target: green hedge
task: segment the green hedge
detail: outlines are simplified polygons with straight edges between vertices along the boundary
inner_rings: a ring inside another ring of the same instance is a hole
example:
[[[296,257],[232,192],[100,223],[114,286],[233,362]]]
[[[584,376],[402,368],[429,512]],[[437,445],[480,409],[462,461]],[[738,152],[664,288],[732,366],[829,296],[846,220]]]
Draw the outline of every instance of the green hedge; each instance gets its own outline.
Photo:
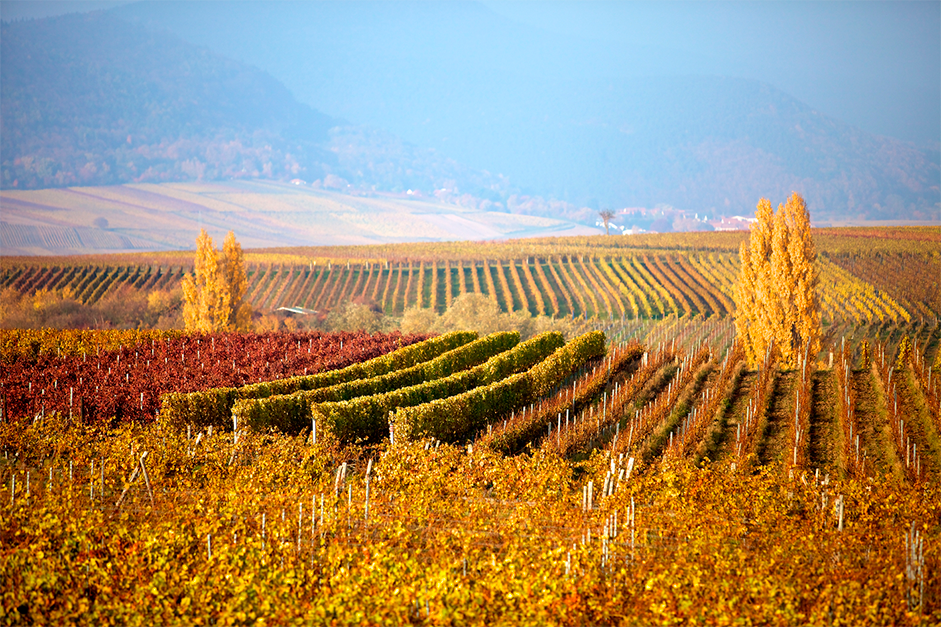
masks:
[[[297,429],[297,425],[310,425],[312,403],[339,402],[361,397],[387,393],[433,380],[442,378],[478,365],[518,345],[520,337],[518,331],[495,333],[459,347],[433,359],[408,368],[376,377],[343,383],[313,390],[306,390],[287,395],[276,395],[258,399],[239,399],[232,408],[232,413],[240,423],[256,429],[277,428],[281,430]]]
[[[477,386],[486,385],[516,372],[530,368],[544,359],[565,342],[561,333],[551,332],[533,338],[491,358],[479,366],[438,379],[380,394],[332,403],[310,403],[310,414],[279,412],[265,416],[261,412],[244,414],[238,418],[257,430],[276,428],[286,432],[295,432],[310,425],[311,417],[316,418],[319,433],[330,432],[342,442],[362,440],[378,441],[388,432],[388,415],[398,407],[415,405],[458,394]]]
[[[463,393],[413,406],[399,406],[392,418],[394,437],[407,440],[430,436],[446,442],[454,442],[464,440],[497,418],[534,401],[555,389],[570,375],[590,360],[605,355],[605,335],[599,331],[593,331],[577,338],[557,350],[527,371]]]
[[[331,386],[350,381],[375,377],[431,360],[447,352],[477,339],[478,333],[470,331],[456,331],[403,347],[384,355],[340,369],[313,374],[248,385],[239,388],[225,387],[190,393],[168,393],[161,396],[160,421],[177,428],[188,424],[201,427],[212,425],[222,428],[231,427],[232,408],[238,399],[259,398]]]
[[[532,369],[529,373],[533,386],[533,393],[539,398],[549,393],[555,388],[567,377],[591,359],[605,355],[606,351],[606,337],[602,331],[593,331],[582,335],[566,344],[564,348],[555,352]]]
[[[532,368],[565,345],[563,334],[556,332],[547,332],[520,344],[511,350],[496,356],[477,367],[437,380],[383,394],[336,403],[312,404],[312,413],[318,422],[318,428],[333,433],[342,443],[361,439],[378,441],[388,433],[389,415],[396,409],[428,404],[434,401],[460,395],[472,389],[486,387],[498,381],[512,379],[515,374]]]

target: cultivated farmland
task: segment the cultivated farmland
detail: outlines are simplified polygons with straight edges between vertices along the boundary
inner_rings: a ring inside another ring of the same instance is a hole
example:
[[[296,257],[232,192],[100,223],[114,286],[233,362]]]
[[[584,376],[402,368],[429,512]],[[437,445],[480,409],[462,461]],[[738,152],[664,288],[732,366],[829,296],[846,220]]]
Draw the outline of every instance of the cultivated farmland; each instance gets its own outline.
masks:
[[[733,309],[734,287],[738,272],[738,245],[744,237],[736,232],[655,236],[536,239],[483,245],[470,243],[247,251],[248,299],[256,310],[270,310],[285,306],[327,311],[353,300],[373,302],[388,316],[401,316],[409,307],[443,312],[457,296],[469,293],[484,294],[506,312],[587,319],[657,318],[669,315],[729,315]],[[941,315],[941,256],[938,229],[897,228],[873,232],[863,229],[822,230],[819,234],[822,315],[826,320],[910,322],[914,319]],[[0,286],[27,295],[41,289],[66,292],[83,304],[92,304],[123,287],[143,291],[173,288],[192,267],[192,254],[164,253],[157,255],[139,255],[57,258],[3,258]]]
[[[147,331],[3,331],[2,479],[8,496],[0,504],[2,615],[9,622],[151,622],[196,623],[541,624],[935,624],[941,620],[941,335],[934,285],[908,286],[904,254],[932,269],[939,259],[916,238],[882,237],[878,255],[837,236],[821,265],[833,312],[856,311],[826,317],[822,351],[796,369],[784,369],[769,355],[756,370],[747,369],[728,310],[735,273],[733,242],[720,233],[711,249],[679,250],[662,237],[653,246],[591,256],[596,240],[567,241],[568,253],[538,256],[539,241],[493,249],[483,259],[449,244],[429,260],[427,247],[410,248],[410,294],[447,297],[443,278],[451,272],[452,299],[470,286],[511,307],[577,317],[567,338],[550,331],[524,341],[515,333],[458,332],[434,337],[352,334],[193,335]],[[376,275],[406,262],[376,249],[359,257]],[[347,284],[356,264],[309,255]]]

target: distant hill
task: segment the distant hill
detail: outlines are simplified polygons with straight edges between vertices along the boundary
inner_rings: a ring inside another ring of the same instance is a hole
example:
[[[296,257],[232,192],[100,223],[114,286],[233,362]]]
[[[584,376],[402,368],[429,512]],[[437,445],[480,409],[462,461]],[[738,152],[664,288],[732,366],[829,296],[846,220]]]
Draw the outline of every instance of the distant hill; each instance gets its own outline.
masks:
[[[514,190],[596,208],[667,204],[693,212],[750,213],[761,195],[780,203],[792,189],[804,193],[815,219],[941,219],[941,173],[937,148],[924,150],[904,142],[863,132],[813,109],[769,85],[751,80],[703,76],[669,76],[672,67],[661,51],[640,48],[612,53],[589,42],[569,40],[510,21],[477,2],[268,2],[262,12],[253,3],[225,2],[197,3],[138,2],[117,8],[117,14],[160,28],[168,28],[188,40],[265,68],[284,83],[300,100],[335,115],[383,129],[471,166],[507,176]]]
[[[417,148],[388,133],[350,124],[297,102],[283,84],[264,71],[195,46],[165,31],[151,30],[101,11],[2,24],[2,188],[17,189],[178,181],[266,178],[312,182],[321,178],[342,189],[347,183],[363,188],[405,192],[410,187],[430,190],[447,184],[471,191],[499,186],[500,179],[465,168],[431,150]]]

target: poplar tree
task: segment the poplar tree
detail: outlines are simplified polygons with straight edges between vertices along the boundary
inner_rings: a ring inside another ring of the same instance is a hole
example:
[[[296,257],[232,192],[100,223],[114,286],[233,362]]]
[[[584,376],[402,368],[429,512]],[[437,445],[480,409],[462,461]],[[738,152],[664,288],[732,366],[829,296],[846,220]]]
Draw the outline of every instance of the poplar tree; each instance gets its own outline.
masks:
[[[788,200],[785,207],[789,232],[788,247],[788,255],[790,259],[790,283],[794,286],[790,303],[795,316],[791,328],[792,346],[799,347],[807,353],[809,359],[814,359],[821,348],[821,337],[819,305],[817,290],[819,278],[816,262],[816,252],[812,237],[809,213],[802,198],[795,191]]]
[[[775,213],[767,199],[760,199],[748,242],[743,242],[740,248],[741,265],[739,283],[736,290],[736,328],[745,348],[748,361],[753,367],[761,361],[770,346],[785,367],[794,367],[806,354],[809,360],[820,351],[820,319],[816,290],[818,282],[815,250],[811,236],[809,214],[802,198],[795,192]]]
[[[184,322],[187,330],[206,332],[225,330],[249,330],[251,311],[249,306],[244,300],[247,282],[241,248],[231,231],[226,237],[221,261],[214,247],[212,238],[202,229],[196,241],[197,248],[194,264],[194,272],[185,276],[182,282],[184,297]]]
[[[251,306],[244,300],[247,292],[247,276],[244,265],[243,254],[241,246],[235,239],[234,233],[230,231],[225,238],[223,246],[223,261],[222,266],[225,289],[228,295],[229,303],[229,314],[226,326],[226,330],[243,331],[251,330]]]

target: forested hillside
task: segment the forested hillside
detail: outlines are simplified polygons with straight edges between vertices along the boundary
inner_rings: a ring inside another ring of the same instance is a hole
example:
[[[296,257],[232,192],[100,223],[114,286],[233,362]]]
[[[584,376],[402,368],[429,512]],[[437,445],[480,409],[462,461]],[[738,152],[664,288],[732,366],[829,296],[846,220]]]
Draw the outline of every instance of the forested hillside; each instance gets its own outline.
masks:
[[[297,102],[285,86],[266,72],[185,42],[163,30],[150,30],[105,13],[89,13],[2,24],[2,188],[27,189],[126,183],[259,178],[314,181],[323,178],[326,186],[344,190],[349,181],[361,188],[405,191],[410,186],[430,190],[447,183],[469,190],[493,185],[498,179],[463,167],[431,151],[422,150],[384,132],[352,125]]]

